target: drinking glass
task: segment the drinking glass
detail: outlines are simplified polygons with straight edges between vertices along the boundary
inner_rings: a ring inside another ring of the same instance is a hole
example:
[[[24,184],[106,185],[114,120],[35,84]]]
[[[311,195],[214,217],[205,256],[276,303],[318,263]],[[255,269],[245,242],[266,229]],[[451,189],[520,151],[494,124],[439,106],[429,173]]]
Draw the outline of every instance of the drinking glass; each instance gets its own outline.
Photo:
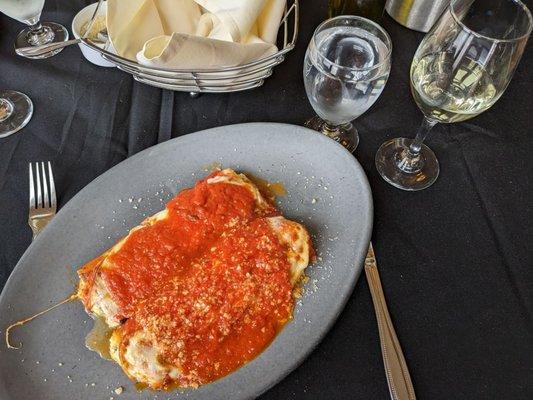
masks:
[[[531,13],[520,0],[452,0],[451,4],[420,44],[413,59],[410,75],[411,90],[416,103],[424,115],[424,119],[414,139],[398,138],[385,142],[377,152],[375,161],[377,169],[383,178],[395,187],[405,190],[422,190],[434,183],[439,173],[439,166],[436,156],[423,142],[430,130],[438,123],[450,123],[463,121],[476,116],[491,107],[504,92],[518,64],[533,26]]]
[[[16,132],[24,127],[29,121],[33,113],[33,105],[29,97],[22,93],[10,90],[0,90],[0,138],[6,137]]]
[[[370,108],[379,97],[387,81],[390,70],[390,59],[392,43],[386,31],[373,21],[358,16],[341,16],[324,21],[316,29],[306,52],[303,71],[305,87],[308,98],[317,116],[306,122],[306,126],[319,131],[344,145],[348,150],[353,151],[358,145],[359,137],[356,129],[351,122]]]
[[[44,4],[44,0],[0,0],[0,11],[10,17],[28,25],[29,26],[18,34],[15,43],[15,51],[20,48],[44,45],[49,43],[62,42],[67,41],[69,36],[67,29],[59,24],[51,22],[40,22],[40,17]],[[37,56],[24,56],[28,58],[48,58],[60,52],[62,48]],[[17,54],[21,55],[18,51]]]

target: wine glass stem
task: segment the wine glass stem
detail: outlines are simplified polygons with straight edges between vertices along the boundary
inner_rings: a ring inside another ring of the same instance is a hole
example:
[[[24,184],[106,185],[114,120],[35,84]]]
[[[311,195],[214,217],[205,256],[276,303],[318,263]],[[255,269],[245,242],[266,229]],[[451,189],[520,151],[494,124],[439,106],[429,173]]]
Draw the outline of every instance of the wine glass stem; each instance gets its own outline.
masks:
[[[30,31],[28,34],[28,42],[33,46],[38,46],[46,44],[51,42],[54,38],[54,32],[49,28],[41,24],[40,19],[36,18],[31,20]]]
[[[402,172],[413,174],[418,173],[424,165],[424,159],[420,156],[420,152],[423,142],[432,128],[437,124],[437,121],[425,117],[418,130],[415,138],[411,143],[409,147],[400,152],[397,156],[396,165]]]
[[[437,124],[437,121],[424,117],[424,118],[418,130],[414,140],[412,142],[409,147],[409,152],[413,156],[418,156],[423,142],[432,128]]]

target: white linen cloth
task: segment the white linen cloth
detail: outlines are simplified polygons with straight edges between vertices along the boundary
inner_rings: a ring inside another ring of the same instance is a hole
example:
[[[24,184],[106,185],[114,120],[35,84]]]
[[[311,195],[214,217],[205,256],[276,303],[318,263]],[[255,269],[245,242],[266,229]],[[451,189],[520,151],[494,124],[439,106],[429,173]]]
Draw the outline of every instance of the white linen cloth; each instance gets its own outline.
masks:
[[[110,39],[118,55],[129,59],[136,60],[143,65],[170,68],[196,69],[242,65],[277,52],[275,44],[279,25],[285,9],[286,0],[107,0],[107,26]]]

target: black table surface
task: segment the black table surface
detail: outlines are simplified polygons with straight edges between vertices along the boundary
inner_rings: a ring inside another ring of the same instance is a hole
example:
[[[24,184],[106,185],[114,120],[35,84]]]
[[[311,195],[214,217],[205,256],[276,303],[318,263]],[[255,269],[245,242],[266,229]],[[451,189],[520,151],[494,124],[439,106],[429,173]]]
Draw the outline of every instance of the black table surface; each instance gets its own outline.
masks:
[[[375,210],[373,239],[387,302],[410,369],[418,399],[533,399],[533,160],[533,110],[532,106],[533,56],[531,42],[506,92],[490,110],[465,123],[438,126],[427,140],[441,163],[441,176],[431,188],[414,194],[392,188],[379,177],[374,166],[374,155],[382,141],[399,136],[412,137],[422,117],[410,95],[408,73],[413,54],[423,35],[406,29],[385,15],[383,24],[393,39],[392,71],[387,86],[377,103],[356,121],[362,140],[355,154],[367,173],[373,191]],[[274,121],[300,125],[313,114],[304,91],[301,71],[305,49],[315,27],[326,17],[326,0],[302,1],[300,34],[297,46],[260,89],[234,94],[205,95],[193,100],[187,94],[164,91],[135,82],[130,75],[116,69],[96,67],[84,60],[77,45],[48,60],[30,61],[14,55],[13,39],[23,25],[0,15],[0,87],[22,91],[30,96],[36,106],[32,120],[21,132],[0,141],[0,289],[32,239],[27,223],[28,165],[30,161],[53,160],[60,207],[98,175],[133,154],[159,142],[210,127],[253,121]],[[260,398],[265,399],[385,399],[389,397],[380,351],[378,332],[367,281],[362,274],[343,313],[323,341],[301,366]],[[89,2],[80,0],[47,0],[42,18],[69,25],[76,11]]]

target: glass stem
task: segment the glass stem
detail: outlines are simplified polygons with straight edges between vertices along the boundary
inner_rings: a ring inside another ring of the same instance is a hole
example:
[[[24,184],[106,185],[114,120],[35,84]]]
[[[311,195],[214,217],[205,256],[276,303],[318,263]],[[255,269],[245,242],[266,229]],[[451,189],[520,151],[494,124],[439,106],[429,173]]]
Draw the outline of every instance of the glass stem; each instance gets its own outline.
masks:
[[[425,117],[417,132],[415,139],[411,142],[410,146],[397,154],[396,161],[397,167],[402,171],[406,173],[413,174],[419,173],[424,165],[424,161],[423,157],[420,157],[420,153],[423,142],[432,128],[437,124],[437,121]]]
[[[36,23],[30,26],[30,30],[31,30],[33,34],[37,34],[42,33],[43,29],[43,27],[39,19]]]
[[[330,138],[334,138],[338,136],[339,134],[339,127],[338,125],[334,125],[326,121],[325,122],[322,129],[322,133],[330,137]]]
[[[28,36],[28,42],[33,46],[38,46],[43,45],[49,43],[53,40],[55,35],[53,31],[49,28],[41,24],[40,19],[36,18],[30,20],[30,26]]]
[[[429,119],[425,116],[420,126],[414,139],[409,147],[409,153],[413,156],[418,156],[423,142],[431,130],[437,123],[437,121]]]

